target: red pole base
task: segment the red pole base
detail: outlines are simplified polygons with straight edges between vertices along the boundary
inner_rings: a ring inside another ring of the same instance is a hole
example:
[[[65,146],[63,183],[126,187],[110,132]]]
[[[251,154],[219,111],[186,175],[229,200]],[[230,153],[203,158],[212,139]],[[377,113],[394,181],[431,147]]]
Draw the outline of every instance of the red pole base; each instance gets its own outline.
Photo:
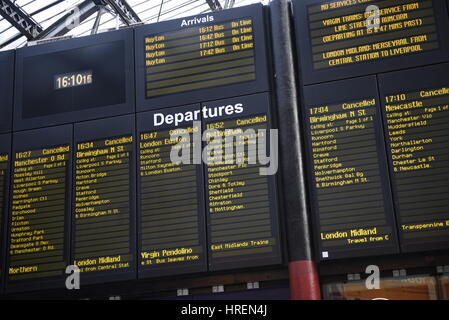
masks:
[[[289,272],[290,286],[291,300],[320,300],[321,298],[319,279],[317,270],[316,265],[313,261],[305,260],[295,261],[289,263]]]

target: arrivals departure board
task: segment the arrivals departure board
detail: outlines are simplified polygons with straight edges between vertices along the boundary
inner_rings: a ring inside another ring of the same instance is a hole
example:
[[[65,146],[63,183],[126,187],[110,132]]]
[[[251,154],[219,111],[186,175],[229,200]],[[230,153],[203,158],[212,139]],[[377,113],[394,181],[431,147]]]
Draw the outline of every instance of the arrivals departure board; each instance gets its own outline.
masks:
[[[136,248],[135,229],[135,158],[134,147],[135,115],[117,117],[75,124],[74,139],[75,154],[74,165],[74,194],[72,214],[72,262],[80,268],[82,283],[101,283],[136,278],[135,253]]]
[[[317,252],[322,260],[360,256],[378,255],[398,252],[397,239],[387,166],[380,108],[375,77],[364,77],[355,79],[305,87],[304,92],[305,104],[302,111],[306,136],[306,142],[310,191]]]
[[[155,112],[151,112],[138,115],[137,119],[139,139],[138,156],[138,204],[139,208],[138,229],[138,255],[139,277],[153,277],[207,271],[207,255],[205,244],[204,184],[201,161],[194,153],[199,147],[201,152],[201,128],[192,124],[194,120],[201,121],[199,106],[193,105],[177,108],[170,108]],[[178,163],[172,155],[183,156],[183,151],[186,156],[185,162]]]
[[[133,30],[128,29],[62,41],[18,49],[17,53],[15,99],[14,130],[20,130],[101,118],[108,116],[116,116],[134,112],[134,63]]]
[[[449,64],[442,64],[429,67],[381,75],[379,79],[384,116],[384,126],[388,144],[390,168],[392,178],[395,202],[403,251],[412,251],[438,249],[447,249],[449,242],[449,214],[448,210],[449,202],[449,128],[448,124],[449,114]]]
[[[270,165],[275,168],[274,160],[267,165],[260,155],[269,156],[271,151],[269,135],[271,127],[269,95],[265,94],[255,95],[204,103],[203,123],[206,134],[206,152],[208,163],[205,167],[206,187],[206,200],[208,223],[209,264],[211,270],[218,270],[275,264],[279,264],[281,260],[276,187],[274,175],[263,175],[260,170]],[[222,109],[223,115],[219,115]]]
[[[294,0],[296,31],[304,83],[308,84],[357,76],[446,61],[449,59],[449,26],[446,3],[440,0],[340,0],[326,1],[314,0],[310,1]]]
[[[0,133],[6,133],[12,131],[12,119],[13,97],[14,69],[14,65],[15,51],[5,51],[0,53]]]
[[[226,92],[233,92],[233,95],[249,94],[268,90],[267,67],[265,37],[264,13],[262,5],[258,4],[233,10],[229,10],[175,20],[136,28],[137,102],[138,110],[145,110],[163,106],[175,106],[187,103],[198,103],[202,101],[224,97]]]
[[[243,18],[232,21],[200,27],[192,27],[181,32],[177,31],[165,34],[152,35],[145,38],[146,51],[146,73],[147,77],[146,86],[146,99],[154,97],[192,90],[256,80],[254,52],[254,35],[253,22],[251,18]],[[201,73],[197,74],[191,69],[179,70],[188,67],[193,67]]]
[[[68,241],[70,221],[70,208],[72,137],[72,127],[71,125],[15,133],[13,137],[13,151],[10,213],[8,227],[7,270],[7,290],[11,292],[22,290],[36,290],[50,287],[65,288],[64,270],[69,265],[68,260],[69,252]]]
[[[7,212],[9,201],[9,193],[10,163],[11,141],[11,134],[4,134],[0,136],[0,251],[1,249],[0,258],[0,285],[4,284],[3,283],[4,275],[4,255],[6,244],[6,235],[5,220],[8,216]]]

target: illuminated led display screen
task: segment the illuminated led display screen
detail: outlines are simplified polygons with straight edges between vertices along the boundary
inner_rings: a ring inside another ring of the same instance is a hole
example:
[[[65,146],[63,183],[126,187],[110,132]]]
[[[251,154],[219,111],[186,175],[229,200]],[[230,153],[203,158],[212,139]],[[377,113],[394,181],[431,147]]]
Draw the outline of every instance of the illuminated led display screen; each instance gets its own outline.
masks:
[[[14,59],[15,55],[14,51],[5,51],[0,53],[0,133],[6,133],[11,131],[12,127],[12,115],[13,99]]]
[[[8,291],[31,290],[36,290],[48,287],[65,288],[64,270],[68,265],[69,252],[68,241],[70,221],[70,208],[72,137],[72,126],[60,126],[17,133],[13,135],[12,174],[10,209],[8,225],[7,272],[6,286]]]
[[[265,40],[265,30],[262,5],[253,5],[242,8],[175,20],[136,28],[137,104],[139,110],[146,110],[163,106],[175,106],[187,103],[198,103],[202,101],[224,97],[225,92],[232,91],[234,95],[248,94],[258,92],[267,91],[268,85]]]
[[[269,156],[269,131],[272,127],[269,98],[268,94],[261,94],[251,96],[208,102],[201,105],[204,110],[203,118],[204,128],[212,131],[208,132],[207,151],[208,163],[205,167],[206,189],[206,199],[208,227],[209,262],[211,270],[217,270],[276,264],[281,262],[280,244],[275,176],[271,175],[261,175],[261,168],[266,167],[260,160],[260,152],[266,148],[265,154]],[[226,155],[229,148],[234,149],[235,153]],[[233,138],[231,134],[240,134],[241,138]],[[238,163],[236,157],[241,157],[243,164]],[[226,136],[233,139],[227,140]],[[264,143],[262,136],[266,138]]]
[[[72,218],[72,262],[80,268],[82,283],[87,283],[124,280],[136,278],[135,269],[135,177],[134,128],[135,119],[132,115],[75,124],[74,142],[74,188]]]
[[[306,130],[306,144],[308,165],[307,170],[309,174],[313,221],[317,251],[322,260],[360,256],[378,255],[398,252],[397,239],[384,144],[380,106],[378,99],[376,77],[365,77],[355,79],[304,87],[303,119]]]
[[[161,95],[184,92],[197,89],[255,80],[254,35],[253,22],[251,18],[243,18],[238,20],[200,27],[195,27],[176,32],[158,35],[152,35],[145,38],[146,66],[147,79],[146,86],[147,91],[146,95],[147,99]],[[197,74],[188,67],[193,67],[201,73]],[[187,67],[187,70],[179,70]]]
[[[422,65],[439,62],[449,59],[448,43],[449,39],[449,26],[446,5],[442,0],[360,0],[348,1],[344,0],[324,1],[315,0],[309,1],[296,0],[294,4],[297,35],[297,42],[300,50],[300,59],[304,82],[308,84],[357,76]]]
[[[139,139],[138,156],[138,198],[139,214],[138,241],[139,247],[138,256],[140,277],[153,277],[163,275],[187,273],[206,271],[207,265],[207,260],[204,205],[204,187],[202,165],[193,161],[193,150],[201,146],[201,135],[199,142],[194,142],[193,137],[201,134],[200,128],[193,126],[193,119],[179,123],[174,121],[175,117],[179,119],[182,114],[199,114],[199,105],[171,108],[156,112],[150,112],[138,115],[137,119]],[[187,163],[174,163],[171,158],[171,152],[186,149],[192,151]],[[176,134],[182,130],[187,134],[187,139],[176,138]],[[196,120],[201,121],[201,117]]]
[[[133,46],[133,31],[129,29],[87,37],[62,41],[25,48],[17,50],[15,107],[16,109],[14,129],[26,129],[49,125],[67,123],[129,113],[134,112],[134,69]]]
[[[379,79],[384,117],[384,125],[396,211],[398,219],[400,239],[403,251],[412,251],[438,249],[446,249],[449,243],[449,213],[447,209],[449,205],[449,151],[448,125],[449,109],[449,64],[442,64],[429,67],[381,75]]]
[[[4,261],[4,257],[3,253],[5,249],[6,243],[6,235],[5,220],[7,217],[7,211],[9,200],[9,173],[11,145],[11,134],[4,134],[0,136],[0,249],[2,253],[0,256],[0,284],[4,283],[3,282],[4,276],[3,268],[5,264]]]

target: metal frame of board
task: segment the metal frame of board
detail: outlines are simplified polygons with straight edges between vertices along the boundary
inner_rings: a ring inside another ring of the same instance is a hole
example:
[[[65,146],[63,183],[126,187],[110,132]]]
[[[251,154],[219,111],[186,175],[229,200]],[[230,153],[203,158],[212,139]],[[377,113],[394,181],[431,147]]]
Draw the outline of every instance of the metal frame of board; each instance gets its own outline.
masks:
[[[15,51],[5,51],[0,53],[0,133],[6,133],[12,131],[12,122],[13,100],[14,75],[15,55]]]
[[[0,155],[8,155],[7,168],[5,174],[4,173],[5,179],[4,194],[0,195],[0,198],[4,199],[2,208],[0,207],[1,212],[0,215],[0,276],[0,293],[3,293],[3,289],[5,277],[6,267],[5,269],[6,253],[6,248],[7,234],[6,236],[9,201],[10,178],[11,151],[11,144],[12,134],[2,134],[0,137]]]

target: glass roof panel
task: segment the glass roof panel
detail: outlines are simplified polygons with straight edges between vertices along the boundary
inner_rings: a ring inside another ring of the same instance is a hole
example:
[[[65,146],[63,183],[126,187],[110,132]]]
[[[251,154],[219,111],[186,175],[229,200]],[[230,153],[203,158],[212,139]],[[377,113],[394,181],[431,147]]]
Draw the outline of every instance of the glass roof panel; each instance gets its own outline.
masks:
[[[128,4],[132,7],[144,23],[151,23],[209,12],[210,8],[205,0],[127,0]],[[16,0],[14,3],[23,9],[34,20],[45,30],[66,14],[70,12],[73,7],[87,0]],[[26,45],[27,39],[13,26],[4,18],[0,16],[0,50],[7,50],[16,48]],[[116,18],[116,14],[108,7],[109,12],[103,12],[100,21],[99,31],[103,31],[125,25],[123,21]],[[97,12],[85,20],[77,27],[69,32],[67,35],[77,36],[85,36],[91,34],[97,16]],[[270,0],[235,0],[234,8],[235,7],[261,2],[267,4]],[[225,0],[218,0],[224,7]]]

